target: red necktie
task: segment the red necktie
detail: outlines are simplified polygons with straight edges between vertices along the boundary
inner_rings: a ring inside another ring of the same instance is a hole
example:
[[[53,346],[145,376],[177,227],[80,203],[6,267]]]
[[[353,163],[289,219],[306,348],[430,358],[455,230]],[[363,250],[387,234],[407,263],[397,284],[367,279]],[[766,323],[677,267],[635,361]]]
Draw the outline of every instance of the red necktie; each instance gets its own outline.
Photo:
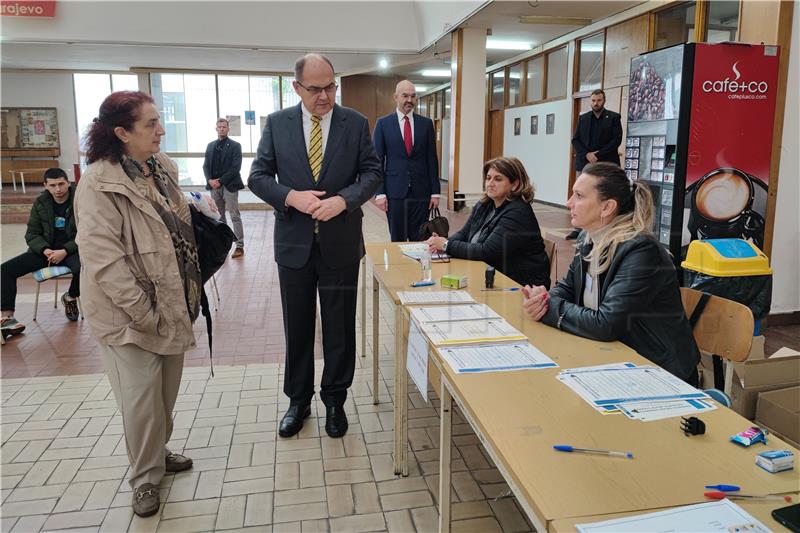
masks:
[[[403,132],[405,147],[408,155],[411,155],[413,145],[412,140],[412,132],[410,122],[408,116],[404,116],[404,134]]]

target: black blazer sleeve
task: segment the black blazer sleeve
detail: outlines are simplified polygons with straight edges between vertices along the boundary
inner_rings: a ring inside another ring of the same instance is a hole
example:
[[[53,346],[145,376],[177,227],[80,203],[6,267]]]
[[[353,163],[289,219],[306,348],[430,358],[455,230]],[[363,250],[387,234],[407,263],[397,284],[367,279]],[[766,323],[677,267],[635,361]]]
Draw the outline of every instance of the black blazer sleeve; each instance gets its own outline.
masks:
[[[659,244],[649,241],[643,241],[627,250],[625,257],[620,258],[619,265],[614,273],[607,272],[605,283],[609,286],[604,287],[597,311],[577,304],[575,294],[569,294],[569,287],[561,282],[550,292],[549,308],[541,322],[580,336],[600,341],[611,341],[620,339],[629,329],[629,316],[648,311],[656,294],[652,289],[653,266],[661,263]],[[573,279],[573,267],[580,258],[576,256],[565,279]]]
[[[451,250],[451,245],[455,242],[468,242],[472,226],[475,222],[479,209],[477,205],[473,210],[468,219],[462,228],[448,237],[448,246],[447,253],[449,254]]]
[[[286,198],[291,188],[276,181],[277,167],[275,146],[273,140],[274,118],[271,114],[267,119],[265,127],[258,147],[256,156],[252,164],[248,181],[248,185],[251,191],[274,208],[279,213],[287,212]]]
[[[622,141],[622,133],[621,118],[619,114],[613,113],[611,116],[611,135],[608,143],[598,150],[598,158],[602,160],[607,160],[609,156],[618,157],[617,151]]]
[[[468,241],[468,233],[466,234],[467,238],[453,242],[448,242],[447,253],[453,257],[481,261],[489,263],[501,263],[505,252],[505,243],[508,238],[516,234],[524,234],[530,232],[530,228],[524,222],[519,212],[513,210],[510,206],[506,206],[504,210],[494,215],[499,218],[489,224],[494,223],[494,227],[489,235],[481,242],[473,243]],[[471,215],[470,220],[474,224],[478,223]],[[475,230],[480,231],[480,228],[471,228]]]
[[[584,153],[588,152],[588,148],[583,142],[581,135],[585,128],[587,127],[585,123],[587,118],[587,114],[579,115],[578,123],[571,142],[575,150],[580,153]]]
[[[439,177],[439,168],[436,147],[436,135],[432,120],[428,120],[428,146],[426,146],[428,174],[430,180],[431,194],[440,194],[441,192]]]
[[[384,168],[384,163],[386,155],[385,137],[383,131],[383,118],[377,120],[374,132],[374,148],[382,170]],[[376,191],[376,195],[384,195],[386,194],[384,181],[381,181],[381,184]]]
[[[213,148],[214,142],[210,142],[207,146],[204,159],[203,170],[206,181],[211,180],[211,167],[213,155]]]
[[[371,198],[383,183],[383,173],[382,168],[369,133],[368,121],[365,117],[361,117],[361,130],[359,138],[359,151],[358,178],[356,182],[339,190],[338,194],[345,199],[347,205],[346,212],[352,212],[359,208]]]
[[[226,171],[219,177],[220,181],[223,186],[228,186],[234,181],[240,179],[240,173],[242,162],[242,155],[241,144],[237,142],[231,141],[230,144],[230,165]]]

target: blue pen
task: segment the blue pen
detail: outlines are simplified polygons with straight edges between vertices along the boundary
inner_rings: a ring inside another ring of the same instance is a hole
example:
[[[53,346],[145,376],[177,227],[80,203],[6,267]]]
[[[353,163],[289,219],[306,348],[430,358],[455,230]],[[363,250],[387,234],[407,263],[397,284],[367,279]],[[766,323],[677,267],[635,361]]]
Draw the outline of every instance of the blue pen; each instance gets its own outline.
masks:
[[[517,287],[513,287],[511,288],[486,288],[480,290],[484,292],[491,291],[518,291],[521,289]]]
[[[553,447],[556,451],[569,452],[574,452],[595,453],[613,456],[623,457],[633,459],[633,453],[601,449],[581,448],[577,448],[570,445],[554,445]]]
[[[714,489],[719,491],[728,492],[735,492],[741,490],[739,486],[722,484],[716,485],[708,485],[704,488],[710,489]]]
[[[416,281],[418,282],[413,282],[409,285],[412,287],[418,287],[431,286],[436,284],[436,282],[434,281]]]

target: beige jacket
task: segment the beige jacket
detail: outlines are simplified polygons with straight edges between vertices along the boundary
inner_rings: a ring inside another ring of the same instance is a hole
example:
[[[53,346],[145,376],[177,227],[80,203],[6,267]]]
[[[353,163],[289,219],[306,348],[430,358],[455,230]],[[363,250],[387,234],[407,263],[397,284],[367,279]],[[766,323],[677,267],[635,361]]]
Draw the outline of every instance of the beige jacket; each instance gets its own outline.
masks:
[[[76,239],[81,251],[81,303],[94,335],[102,345],[133,344],[157,354],[180,354],[196,345],[172,240],[162,220],[150,203],[136,188],[121,166],[107,161],[96,161],[87,168],[78,185],[74,205],[78,231]],[[169,185],[177,188],[178,169],[174,162],[162,153],[156,156],[169,173]]]

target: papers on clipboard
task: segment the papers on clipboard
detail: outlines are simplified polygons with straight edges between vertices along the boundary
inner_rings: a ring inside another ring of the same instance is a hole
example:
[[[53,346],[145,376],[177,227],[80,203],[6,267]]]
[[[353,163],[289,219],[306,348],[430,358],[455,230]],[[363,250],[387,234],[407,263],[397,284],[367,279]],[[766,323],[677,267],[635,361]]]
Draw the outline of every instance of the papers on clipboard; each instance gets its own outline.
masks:
[[[420,324],[420,328],[434,346],[441,346],[467,344],[492,344],[527,340],[527,337],[517,330],[501,317],[496,319],[459,321],[441,322],[433,322]]]
[[[409,309],[412,318],[421,323],[446,322],[468,320],[483,320],[500,318],[500,315],[493,310],[486,304],[472,304],[468,305],[462,305],[427,307],[413,307]]]
[[[636,533],[644,531],[657,532],[680,531],[729,532],[735,531],[753,533],[766,533],[771,530],[739,506],[727,499],[717,501],[675,508],[657,512],[586,524],[576,524],[577,531],[584,533]]]
[[[399,291],[398,296],[402,305],[417,304],[452,304],[475,303],[474,299],[468,292],[461,290],[450,290],[446,291]]]
[[[528,342],[524,343],[505,344],[486,346],[475,346],[449,347],[440,349],[441,354],[456,373],[474,373],[558,367],[555,362]]]
[[[560,372],[556,378],[569,387],[595,409],[605,414],[621,412],[630,418],[645,421],[656,420],[716,409],[707,394],[687,384],[662,368],[648,365],[644,366],[636,366],[631,363],[617,364],[567,369]]]

